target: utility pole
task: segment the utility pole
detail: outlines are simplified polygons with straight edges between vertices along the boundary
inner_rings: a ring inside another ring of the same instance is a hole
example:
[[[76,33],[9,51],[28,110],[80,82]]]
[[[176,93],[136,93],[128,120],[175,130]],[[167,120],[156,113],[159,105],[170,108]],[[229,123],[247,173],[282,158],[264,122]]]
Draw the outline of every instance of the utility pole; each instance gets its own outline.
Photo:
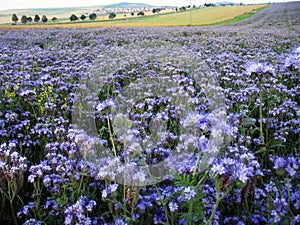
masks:
[[[190,2],[190,27],[192,24],[192,9],[193,11],[192,4],[192,0]]]

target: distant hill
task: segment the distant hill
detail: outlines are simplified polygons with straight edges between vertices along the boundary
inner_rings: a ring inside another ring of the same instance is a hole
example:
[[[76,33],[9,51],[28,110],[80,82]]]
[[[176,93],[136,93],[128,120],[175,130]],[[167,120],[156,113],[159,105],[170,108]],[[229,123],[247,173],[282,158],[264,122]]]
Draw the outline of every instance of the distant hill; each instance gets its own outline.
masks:
[[[122,2],[120,3],[113,4],[107,5],[105,5],[105,8],[144,8],[142,7],[150,8],[155,7],[155,6],[142,3],[132,3],[126,2]]]
[[[227,1],[225,1],[221,2],[213,3],[216,5],[234,5],[235,3]]]

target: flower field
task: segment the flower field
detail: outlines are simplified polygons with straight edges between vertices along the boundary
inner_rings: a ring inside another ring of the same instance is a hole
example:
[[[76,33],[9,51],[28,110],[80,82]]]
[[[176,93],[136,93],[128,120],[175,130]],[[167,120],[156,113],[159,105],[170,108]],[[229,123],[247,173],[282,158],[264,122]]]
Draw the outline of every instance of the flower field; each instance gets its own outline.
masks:
[[[0,224],[58,224],[114,224],[119,225],[176,224],[300,224],[300,50],[300,2],[271,5],[245,21],[225,26],[193,27],[161,27],[68,29],[64,28],[9,30],[0,30]]]

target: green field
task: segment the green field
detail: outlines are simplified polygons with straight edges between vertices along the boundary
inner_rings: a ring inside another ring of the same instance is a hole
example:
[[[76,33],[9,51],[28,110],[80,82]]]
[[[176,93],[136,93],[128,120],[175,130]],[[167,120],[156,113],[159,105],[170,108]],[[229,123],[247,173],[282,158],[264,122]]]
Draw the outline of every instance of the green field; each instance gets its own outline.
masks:
[[[217,7],[201,8],[199,9],[176,13],[159,15],[153,16],[147,16],[142,18],[136,19],[127,19],[111,21],[105,21],[106,25],[127,26],[176,26],[199,25],[206,25],[213,24],[233,19],[242,15],[248,15],[253,14],[254,11],[262,7],[262,5],[252,5],[250,6],[233,6]]]
[[[126,16],[125,18],[123,14],[119,14],[116,19],[109,20],[107,15],[99,16],[96,21],[90,21],[87,19],[86,21],[70,22],[66,18],[58,20],[57,22],[49,22],[45,24],[40,23],[38,24],[28,24],[24,25],[19,22],[17,26],[13,26],[9,24],[3,25],[0,27],[5,28],[28,28],[32,27],[36,28],[40,28],[52,26],[69,27],[99,27],[122,26],[128,27],[135,26],[187,26],[191,25],[194,26],[215,24],[235,22],[248,17],[252,15],[256,12],[266,7],[268,5],[245,5],[241,6],[237,5],[238,6],[231,6],[209,7],[196,9],[192,10],[188,10],[184,12],[177,12],[161,14],[146,14],[146,16],[141,17],[133,16],[135,17]]]

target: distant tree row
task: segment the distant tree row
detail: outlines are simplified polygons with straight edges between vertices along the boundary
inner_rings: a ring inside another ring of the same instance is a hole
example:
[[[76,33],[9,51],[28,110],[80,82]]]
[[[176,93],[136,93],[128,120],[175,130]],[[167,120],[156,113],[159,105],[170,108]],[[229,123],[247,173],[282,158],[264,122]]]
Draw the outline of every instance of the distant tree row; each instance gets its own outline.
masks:
[[[209,3],[205,3],[204,6],[207,7],[213,7],[217,5],[210,3]]]
[[[186,11],[188,9],[193,9],[197,8],[196,5],[186,5],[188,6],[184,6],[177,8],[175,8],[176,12],[181,11]]]
[[[154,13],[159,13],[161,10],[161,8],[154,8],[152,9],[152,13],[156,14]]]
[[[83,14],[79,17],[74,14],[72,14],[69,19],[70,19],[71,22],[78,21],[79,21],[79,19],[83,21],[88,17]],[[88,16],[90,20],[94,21],[97,17],[96,13],[90,13],[92,14],[88,14],[90,15]],[[108,18],[110,19],[114,19],[117,15],[116,13],[112,12],[110,14],[109,12]],[[144,11],[143,13],[142,11],[137,13],[138,16],[144,16]],[[132,12],[131,15],[132,16],[136,15]],[[126,16],[125,14],[124,17]],[[156,12],[158,12],[157,10]]]
[[[42,21],[44,23],[48,22],[48,19],[46,15],[43,15],[41,19],[39,15],[35,15],[34,19],[31,19],[33,18],[29,16],[29,17],[25,15],[22,15],[21,19],[21,23],[25,24],[27,23],[31,23],[33,20],[35,23],[39,23],[37,22]],[[12,17],[12,21],[16,24],[19,20],[19,19],[16,14],[13,14]],[[54,17],[50,20],[55,21],[58,19],[55,17]]]
[[[87,16],[83,14],[79,17],[74,14],[72,14],[69,19],[70,19],[71,22],[75,21],[79,21],[79,19],[83,21],[87,18]],[[89,19],[94,21],[97,17],[96,13],[93,13],[89,14]]]

